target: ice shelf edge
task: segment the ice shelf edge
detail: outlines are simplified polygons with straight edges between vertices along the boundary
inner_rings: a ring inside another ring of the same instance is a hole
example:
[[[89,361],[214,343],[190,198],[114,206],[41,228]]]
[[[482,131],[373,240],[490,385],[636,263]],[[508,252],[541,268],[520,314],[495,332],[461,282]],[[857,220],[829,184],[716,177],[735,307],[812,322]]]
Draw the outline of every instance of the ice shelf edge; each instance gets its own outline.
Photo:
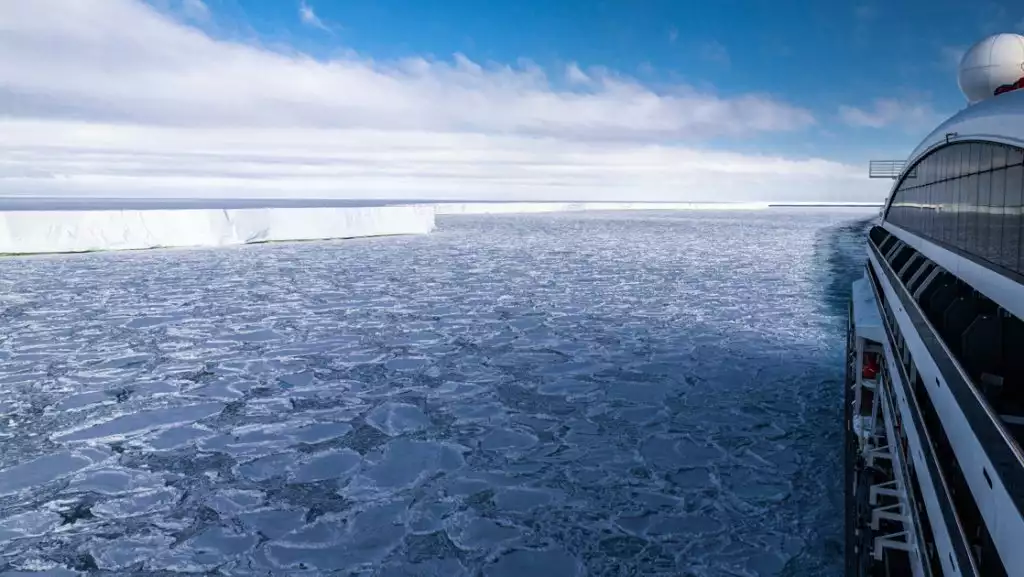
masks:
[[[431,233],[435,226],[435,211],[433,205],[396,205],[398,206],[223,209],[92,210],[80,211],[20,211],[0,212],[0,254],[30,254],[149,249],[153,248],[230,246],[261,242],[316,240]]]

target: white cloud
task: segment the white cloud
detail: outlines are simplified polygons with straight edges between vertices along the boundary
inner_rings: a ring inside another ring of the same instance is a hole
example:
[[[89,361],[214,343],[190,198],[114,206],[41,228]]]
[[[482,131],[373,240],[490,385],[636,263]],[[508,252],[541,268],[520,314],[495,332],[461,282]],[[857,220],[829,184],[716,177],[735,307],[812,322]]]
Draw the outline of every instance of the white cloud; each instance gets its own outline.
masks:
[[[205,22],[209,20],[211,16],[208,6],[201,0],[182,0],[182,10],[185,16],[190,19],[199,22]]]
[[[193,195],[198,190],[211,195],[277,195],[300,191],[303,195],[398,198],[643,199],[739,200],[774,199],[804,200],[881,199],[885,192],[877,189],[871,197],[862,170],[823,160],[791,160],[775,156],[756,156],[633,142],[569,142],[555,137],[367,129],[252,128],[128,127],[58,121],[0,120],[0,169],[11,192],[42,194],[111,194]],[[14,152],[1,143],[8,138],[18,142]],[[50,137],[59,132],[62,137],[57,145]]]
[[[631,79],[597,67],[585,72],[574,65],[564,72],[573,89],[560,88],[542,69],[529,63],[511,66],[478,63],[457,54],[449,63],[416,58],[382,63],[353,54],[324,61],[299,53],[216,39],[134,0],[35,0],[31,2],[0,2],[0,52],[20,55],[0,62],[0,193],[97,194],[244,194],[483,198],[615,198],[742,199],[879,198],[884,192],[866,192],[860,168],[819,160],[745,155],[702,149],[701,140],[805,129],[815,123],[810,112],[758,94],[725,99],[683,85],[656,92]]]
[[[324,30],[328,30],[328,28],[315,13],[314,9],[303,0],[300,3],[299,10],[300,20],[306,25]]]
[[[893,98],[876,98],[867,109],[844,105],[839,107],[839,115],[841,120],[848,125],[856,127],[882,128],[895,127],[912,132],[926,130],[937,124],[939,117],[938,113],[928,104],[919,99],[904,100]]]
[[[585,85],[590,83],[591,81],[590,77],[584,72],[580,68],[577,63],[570,63],[566,68],[566,80],[572,84]]]

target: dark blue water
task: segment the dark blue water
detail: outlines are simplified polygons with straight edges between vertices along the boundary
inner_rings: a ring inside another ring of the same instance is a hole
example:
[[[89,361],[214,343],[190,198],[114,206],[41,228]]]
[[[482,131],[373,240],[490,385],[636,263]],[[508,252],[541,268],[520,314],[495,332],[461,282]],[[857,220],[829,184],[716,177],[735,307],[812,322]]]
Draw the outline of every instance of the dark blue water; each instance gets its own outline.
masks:
[[[837,575],[842,571],[841,392],[846,290],[861,261],[865,211],[776,210],[744,213],[625,213],[443,218],[433,236],[189,250],[51,256],[0,260],[0,572],[45,571],[49,574],[470,576],[653,575]]]

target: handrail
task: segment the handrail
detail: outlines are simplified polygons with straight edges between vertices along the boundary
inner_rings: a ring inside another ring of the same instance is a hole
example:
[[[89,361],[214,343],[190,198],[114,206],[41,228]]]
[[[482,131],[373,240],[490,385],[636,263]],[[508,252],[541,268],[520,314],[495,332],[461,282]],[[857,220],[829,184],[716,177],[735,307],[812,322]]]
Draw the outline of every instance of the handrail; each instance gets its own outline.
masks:
[[[896,179],[902,174],[906,167],[907,163],[905,160],[871,160],[869,163],[869,178],[889,178]]]
[[[955,376],[965,383],[966,387],[1006,445],[1015,459],[1017,467],[1024,469],[1024,452],[1012,435],[1007,431],[998,414],[992,407],[985,396],[979,390],[973,378],[969,376],[961,364],[959,358],[953,354],[948,345],[917,302],[902,283],[892,283],[894,291],[901,291],[905,292],[916,310],[922,321],[932,334],[934,341],[939,345],[955,372]],[[876,243],[871,240],[871,245],[880,264],[895,277],[899,278],[887,260],[881,255]]]
[[[918,433],[918,439],[923,453],[922,458],[926,459],[925,468],[938,479],[932,478],[933,489],[937,492],[941,490],[945,499],[939,503],[950,541],[954,538],[947,515],[951,517],[958,537],[957,543],[950,543],[956,551],[961,574],[978,575],[977,562],[970,548],[970,542],[953,500],[946,474],[939,463],[932,435],[924,421],[915,391],[904,366],[897,357],[893,334],[896,334],[887,315],[880,311],[885,330],[886,341],[883,345],[889,358],[893,360],[901,389],[905,396],[913,425]],[[888,394],[885,377],[889,377],[888,388],[892,389],[897,385],[893,381],[891,372],[886,369],[882,376],[881,399],[888,403],[890,412],[896,409],[891,404],[893,400]],[[873,278],[870,284],[879,307],[885,298],[880,292],[881,288]],[[925,557],[922,561],[927,560],[927,554],[922,547],[921,552]],[[919,522],[916,510],[913,519],[915,523]],[[931,568],[929,563],[923,563],[930,573]],[[949,507],[943,507],[943,503],[948,503]],[[905,468],[901,473],[907,475]],[[930,523],[937,521],[929,518]],[[874,275],[874,271],[870,271],[869,275]],[[921,530],[918,524],[915,529]]]
[[[896,445],[890,449],[899,456],[899,470],[904,492],[911,494],[914,503],[921,502],[923,496],[917,495],[908,483],[910,472],[907,468],[907,455],[898,441],[899,437],[895,433],[891,420],[891,416],[900,414],[897,409],[889,392],[893,385],[889,382],[889,387],[885,387],[884,376],[878,393],[883,406],[883,411],[887,410],[890,417],[886,421],[885,425],[888,433],[892,433],[892,439],[897,440]],[[917,509],[911,503],[907,503],[913,527],[915,541],[914,546],[923,570],[928,576],[932,575],[931,566],[927,559],[926,544]],[[940,479],[948,494],[948,487],[939,469]],[[931,445],[931,439],[927,438],[931,452],[930,456],[934,456],[934,449]],[[962,536],[965,534],[957,516],[957,522]],[[877,292],[877,288],[871,282],[873,292]],[[888,319],[883,319],[883,323],[888,323]],[[902,370],[901,366],[896,370]]]

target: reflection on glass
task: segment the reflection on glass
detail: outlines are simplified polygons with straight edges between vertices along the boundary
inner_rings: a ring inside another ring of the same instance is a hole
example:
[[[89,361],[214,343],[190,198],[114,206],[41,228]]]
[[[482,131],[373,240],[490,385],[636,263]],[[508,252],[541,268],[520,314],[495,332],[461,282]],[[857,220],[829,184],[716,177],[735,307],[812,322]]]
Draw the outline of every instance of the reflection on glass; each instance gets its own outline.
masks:
[[[953,247],[978,258],[1013,271],[1024,273],[1024,237],[1021,233],[1024,205],[1024,149],[989,143],[958,143],[936,151],[917,164],[917,180],[905,179],[894,194],[886,219],[896,225],[921,236]]]

